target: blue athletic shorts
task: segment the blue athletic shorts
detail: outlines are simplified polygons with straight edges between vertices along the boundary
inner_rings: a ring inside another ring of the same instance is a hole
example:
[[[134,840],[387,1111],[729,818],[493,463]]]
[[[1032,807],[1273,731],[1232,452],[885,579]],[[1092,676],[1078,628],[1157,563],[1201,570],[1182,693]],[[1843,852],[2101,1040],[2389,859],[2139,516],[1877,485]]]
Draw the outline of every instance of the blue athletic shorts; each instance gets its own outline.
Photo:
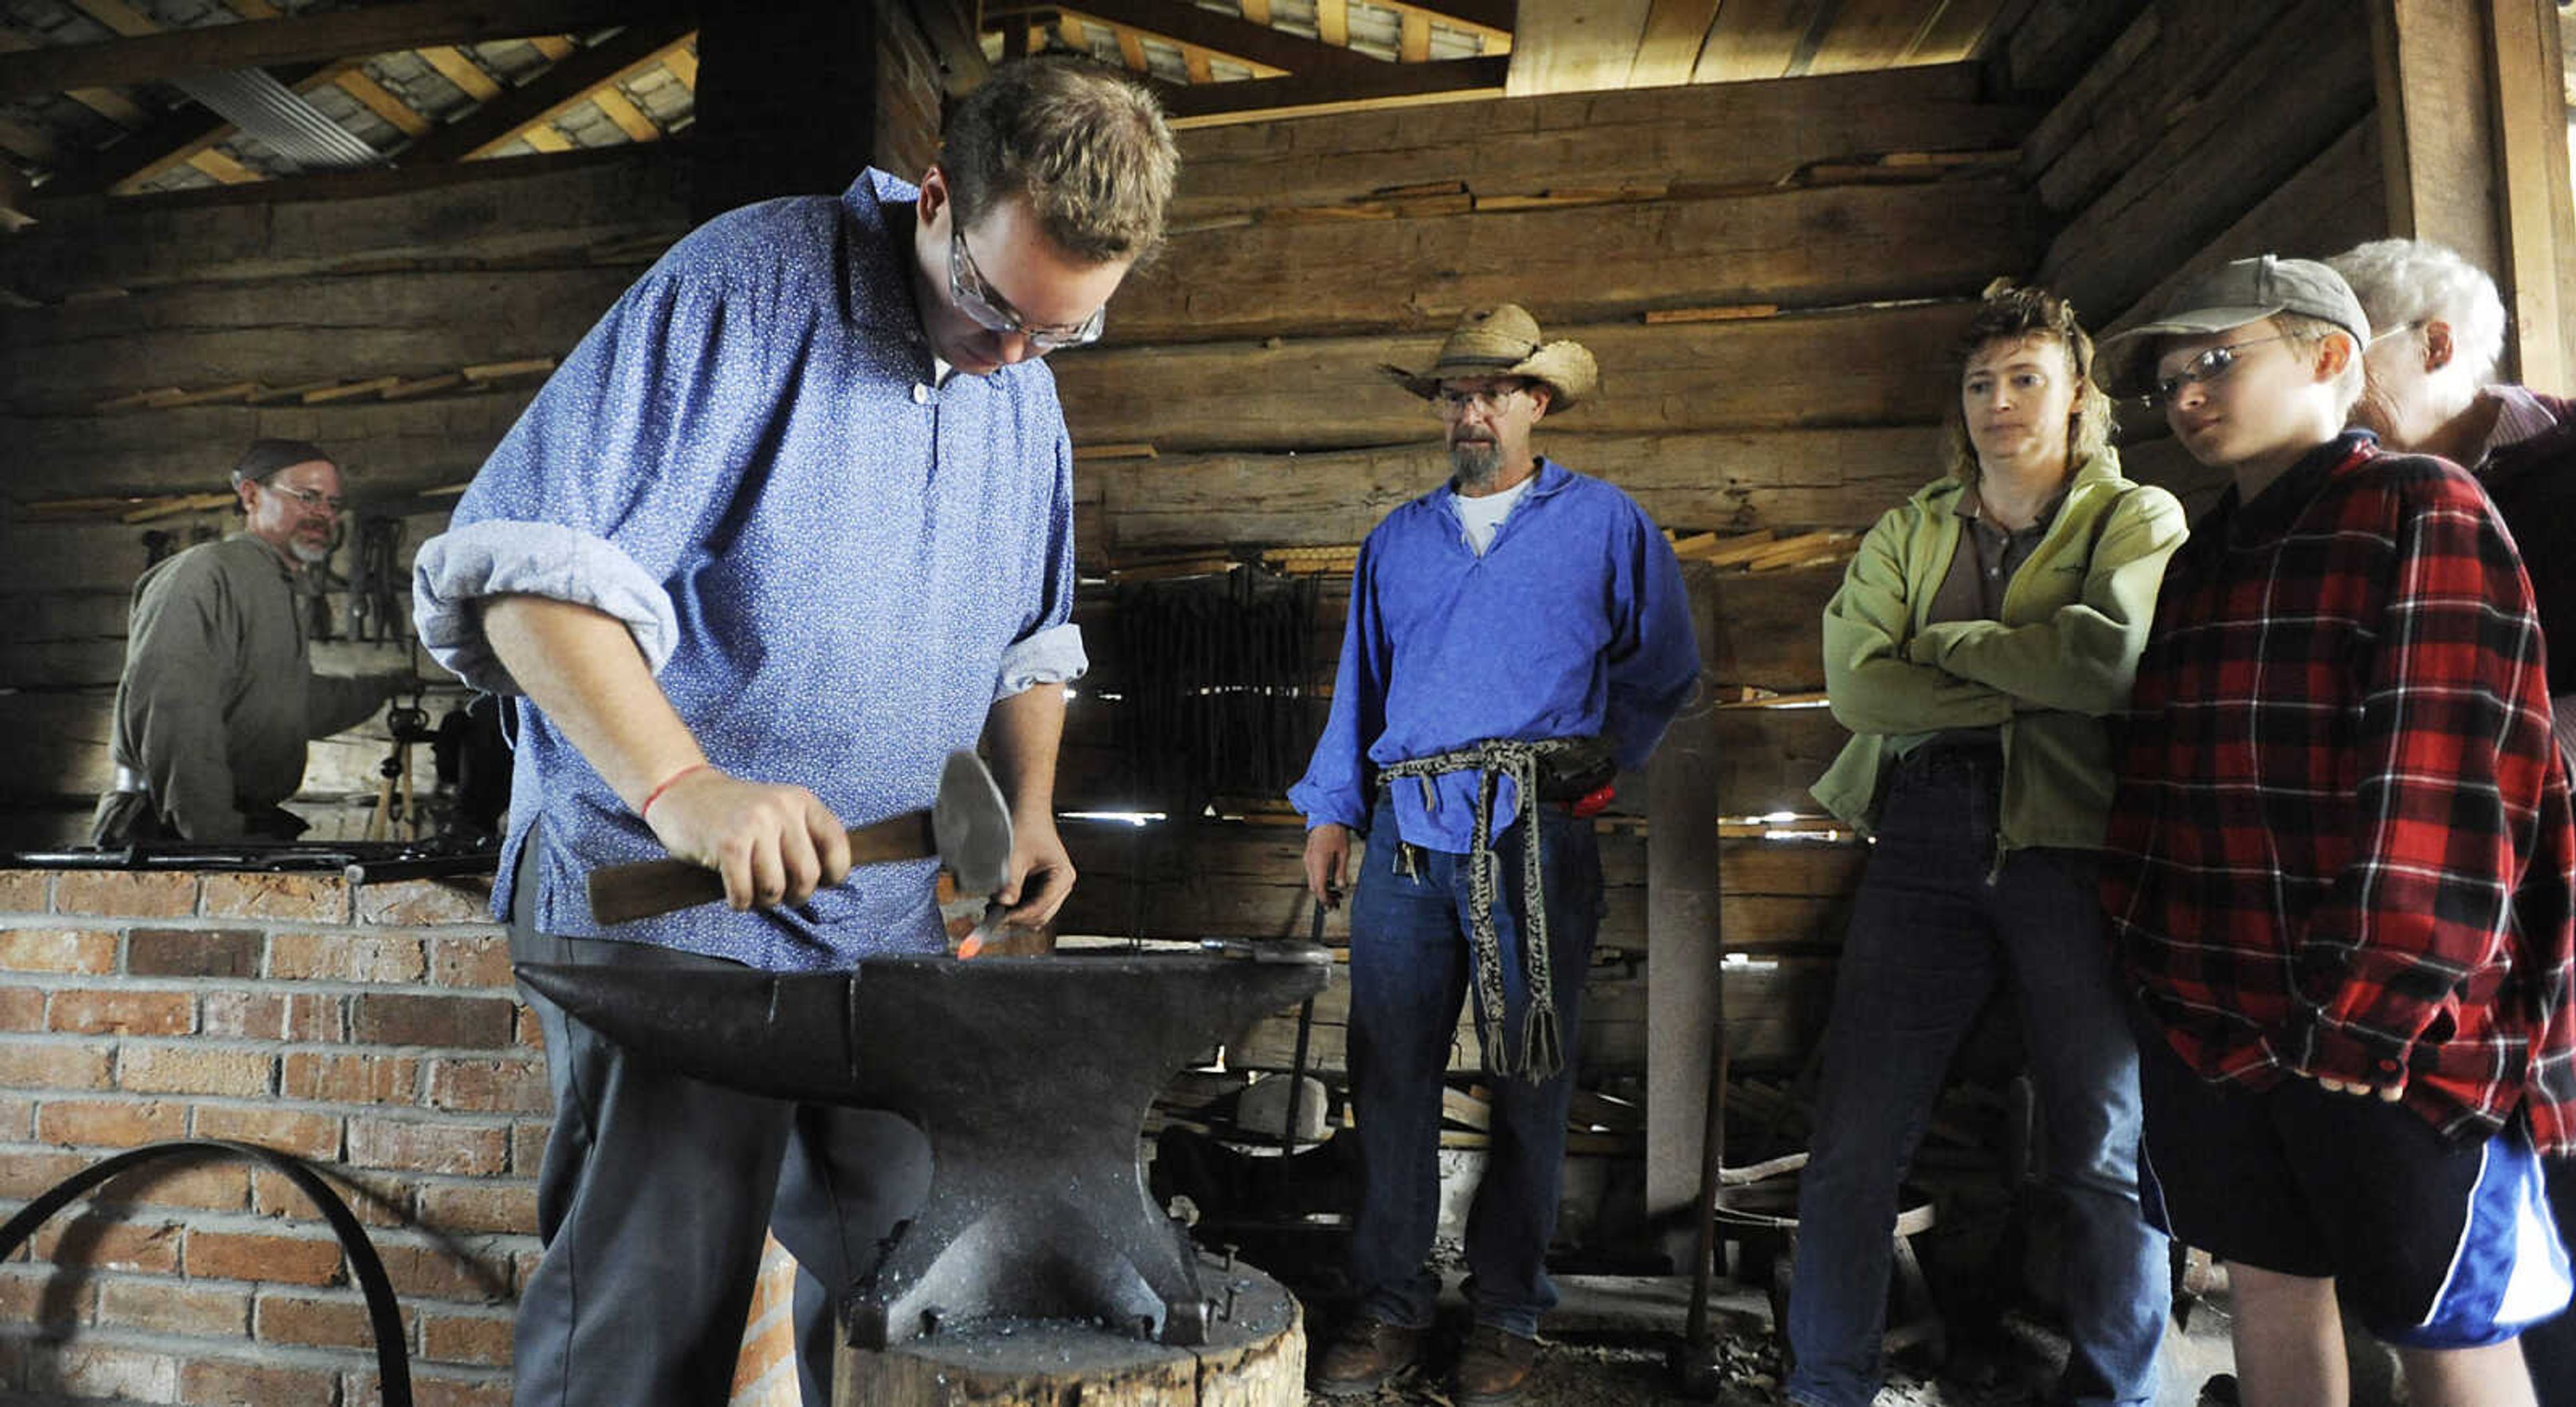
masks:
[[[2552,1224],[2541,1168],[2518,1119],[2490,1140],[2452,1147],[2419,1115],[2399,1105],[2325,1091],[2310,1080],[2294,1077],[2265,1092],[2203,1081],[2151,1030],[2140,1039],[2145,1133],[2141,1161],[2141,1201],[2150,1223],[2225,1260],[2289,1275],[2334,1279],[2339,1299],[2384,1341],[2413,1348],[2471,1348],[2502,1342],[2566,1309],[2570,1299],[2570,1260]]]

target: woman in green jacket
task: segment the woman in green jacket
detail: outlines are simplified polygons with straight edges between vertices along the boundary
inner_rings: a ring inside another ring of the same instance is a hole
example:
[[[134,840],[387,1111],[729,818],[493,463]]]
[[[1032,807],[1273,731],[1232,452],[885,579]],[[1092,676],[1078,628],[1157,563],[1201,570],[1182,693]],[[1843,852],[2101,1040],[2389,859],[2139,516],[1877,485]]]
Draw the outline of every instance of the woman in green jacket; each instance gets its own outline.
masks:
[[[2102,844],[2112,781],[2103,717],[2124,707],[2165,561],[2186,535],[2183,510],[2170,493],[2121,478],[2107,399],[2090,377],[2094,346],[2062,298],[2000,283],[1990,288],[1959,345],[1957,393],[1948,418],[1949,473],[1885,514],[1867,536],[1823,618],[1830,705],[1854,737],[1813,790],[1821,802],[1874,840],[1838,970],[1808,1164],[1801,1177],[1798,1244],[1787,1328],[1795,1360],[1787,1395],[1812,1407],[1864,1407],[1876,1390],[1898,1191],[1957,1045],[2000,980],[2015,988],[2049,1143],[2045,1167],[2067,1204],[2063,1306],[2072,1347],[2058,1401],[2144,1404],[2153,1398],[2157,1346],[2168,1311],[2166,1242],[2142,1222],[2137,1199],[2137,1061],[2095,895],[2091,853]]]

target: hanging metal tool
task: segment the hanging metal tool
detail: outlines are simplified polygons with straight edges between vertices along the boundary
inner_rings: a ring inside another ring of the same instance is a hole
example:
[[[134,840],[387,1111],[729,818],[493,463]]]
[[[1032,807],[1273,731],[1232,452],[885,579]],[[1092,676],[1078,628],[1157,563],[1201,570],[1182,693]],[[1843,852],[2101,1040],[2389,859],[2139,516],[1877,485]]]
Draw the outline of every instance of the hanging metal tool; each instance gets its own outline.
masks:
[[[415,686],[409,706],[395,705],[388,708],[386,720],[391,739],[388,755],[379,763],[379,784],[376,801],[365,831],[367,840],[399,839],[412,840],[420,838],[422,817],[416,803],[409,752],[413,744],[434,742],[438,735],[429,723],[420,687]]]
[[[347,617],[347,634],[351,640],[372,643],[392,643],[406,639],[408,617],[401,600],[403,577],[398,564],[405,527],[400,517],[372,516],[358,521]]]

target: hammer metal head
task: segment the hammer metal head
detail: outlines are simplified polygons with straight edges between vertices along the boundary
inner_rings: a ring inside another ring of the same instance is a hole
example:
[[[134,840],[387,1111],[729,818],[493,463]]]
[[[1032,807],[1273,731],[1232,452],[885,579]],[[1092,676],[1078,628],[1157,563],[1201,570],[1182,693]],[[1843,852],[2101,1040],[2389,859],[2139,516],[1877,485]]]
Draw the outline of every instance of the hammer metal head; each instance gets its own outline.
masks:
[[[952,751],[944,765],[932,813],[932,830],[941,866],[952,875],[960,895],[983,897],[1001,889],[1007,881],[1015,833],[1008,807],[988,767],[973,750]]]

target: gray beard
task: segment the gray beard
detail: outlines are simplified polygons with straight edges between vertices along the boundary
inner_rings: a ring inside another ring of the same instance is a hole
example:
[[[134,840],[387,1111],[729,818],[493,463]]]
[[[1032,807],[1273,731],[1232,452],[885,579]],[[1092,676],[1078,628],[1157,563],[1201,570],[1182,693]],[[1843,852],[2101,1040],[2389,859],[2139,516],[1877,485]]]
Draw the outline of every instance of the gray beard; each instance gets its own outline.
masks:
[[[1497,475],[1502,462],[1499,444],[1492,442],[1478,443],[1459,443],[1451,446],[1450,452],[1456,484],[1463,488],[1480,488],[1491,483]]]
[[[308,565],[315,565],[329,560],[331,553],[330,549],[313,547],[299,540],[292,540],[288,545],[288,552],[297,560]]]

